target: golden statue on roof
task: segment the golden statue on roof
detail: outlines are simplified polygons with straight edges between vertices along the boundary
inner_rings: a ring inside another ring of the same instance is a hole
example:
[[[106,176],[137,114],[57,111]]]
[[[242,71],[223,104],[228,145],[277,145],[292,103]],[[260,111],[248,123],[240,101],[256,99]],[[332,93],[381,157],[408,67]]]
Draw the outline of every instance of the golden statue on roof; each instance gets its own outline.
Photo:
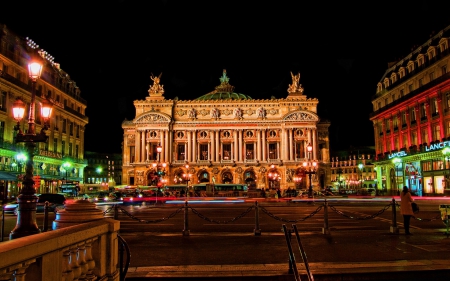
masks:
[[[151,85],[149,90],[148,90],[150,97],[154,98],[163,99],[163,94],[164,92],[163,85],[160,84],[160,80],[162,75],[162,73],[159,74],[159,76],[155,76],[154,77],[153,72],[150,77],[153,82],[154,82],[153,85]]]
[[[293,83],[289,85],[288,90],[287,90],[289,94],[294,93],[298,93],[302,94],[304,89],[303,88],[301,84],[299,84],[300,77],[300,73],[299,73],[295,75],[291,72],[292,82]]]

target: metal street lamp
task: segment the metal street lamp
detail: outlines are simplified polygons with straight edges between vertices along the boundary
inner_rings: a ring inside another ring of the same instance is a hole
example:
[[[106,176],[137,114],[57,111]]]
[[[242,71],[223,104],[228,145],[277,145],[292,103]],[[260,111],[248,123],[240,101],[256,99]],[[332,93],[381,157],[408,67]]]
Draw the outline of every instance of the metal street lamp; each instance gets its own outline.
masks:
[[[360,190],[363,186],[362,187],[363,178],[363,173],[362,175],[363,171],[363,167],[365,166],[361,163],[360,164],[359,162],[358,167],[360,171]]]
[[[155,169],[158,176],[158,182],[162,182],[163,178],[164,177],[166,173],[165,169],[167,165],[166,163],[161,163],[160,160],[160,155],[162,151],[162,147],[159,143],[157,147],[158,158],[156,163],[155,161],[152,165],[154,169]]]
[[[42,71],[42,64],[33,62],[28,65],[29,74],[32,84],[31,98],[28,115],[28,130],[24,134],[20,128],[20,122],[23,118],[25,110],[24,102],[18,98],[13,105],[13,113],[14,119],[18,122],[14,129],[18,131],[15,139],[16,143],[24,142],[26,147],[28,156],[26,162],[25,175],[23,181],[23,186],[17,199],[18,203],[18,209],[17,224],[10,234],[10,239],[14,239],[39,233],[41,232],[36,223],[36,207],[37,197],[35,194],[33,174],[33,160],[36,143],[42,142],[46,142],[48,138],[45,132],[49,127],[48,123],[52,110],[50,102],[41,103],[41,116],[44,122],[40,133],[36,134],[35,127],[35,91],[36,81],[40,78]]]
[[[189,166],[187,163],[185,166],[186,170],[186,173],[182,175],[184,176],[182,177],[184,177],[186,181],[186,186],[187,188],[186,193],[186,200],[188,200],[189,194],[189,183],[191,178],[191,174],[189,172]]]
[[[67,183],[68,177],[68,171],[71,167],[72,166],[71,163],[67,162],[64,162],[62,165],[62,166],[65,171],[65,176],[64,183]]]
[[[303,164],[303,166],[305,170],[305,175],[306,173],[309,177],[309,182],[310,184],[308,192],[308,198],[313,198],[313,194],[312,177],[313,174],[316,174],[317,164],[317,163],[315,160],[311,161],[312,144],[308,144],[307,148],[308,152],[308,161],[304,161]]]

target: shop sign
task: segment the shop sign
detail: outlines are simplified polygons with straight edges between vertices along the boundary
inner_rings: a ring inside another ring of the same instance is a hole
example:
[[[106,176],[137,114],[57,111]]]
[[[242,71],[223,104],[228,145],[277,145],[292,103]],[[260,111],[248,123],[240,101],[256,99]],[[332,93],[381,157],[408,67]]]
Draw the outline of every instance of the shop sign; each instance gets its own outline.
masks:
[[[399,157],[407,156],[407,153],[404,151],[401,151],[397,152],[389,154],[388,158],[390,159],[394,158]]]
[[[425,149],[428,153],[428,151],[432,151],[442,149],[446,147],[450,147],[450,141],[445,141],[443,142],[442,142],[430,145],[431,146],[426,146]]]

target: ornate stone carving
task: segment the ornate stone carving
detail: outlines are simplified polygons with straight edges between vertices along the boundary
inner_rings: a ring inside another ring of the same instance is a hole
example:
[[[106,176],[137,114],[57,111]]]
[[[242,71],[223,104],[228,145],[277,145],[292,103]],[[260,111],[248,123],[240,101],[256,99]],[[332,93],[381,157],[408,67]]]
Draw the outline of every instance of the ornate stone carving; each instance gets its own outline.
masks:
[[[234,111],[234,118],[240,120],[244,119],[243,118],[242,114],[243,116],[243,114],[242,110],[239,108],[235,108]]]
[[[317,117],[316,117],[309,113],[305,112],[294,112],[285,117],[284,120],[304,121],[317,121]]]
[[[150,113],[143,116],[141,116],[137,119],[136,119],[134,123],[140,123],[157,122],[169,122],[170,120],[166,117],[162,115],[155,113]]]

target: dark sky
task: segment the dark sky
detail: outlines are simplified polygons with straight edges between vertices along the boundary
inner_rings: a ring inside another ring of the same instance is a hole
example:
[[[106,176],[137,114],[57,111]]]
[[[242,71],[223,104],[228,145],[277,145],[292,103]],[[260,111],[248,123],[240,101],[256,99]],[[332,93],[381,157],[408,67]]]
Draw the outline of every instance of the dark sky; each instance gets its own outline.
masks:
[[[1,14],[0,21],[22,37],[29,37],[51,54],[81,89],[81,96],[89,102],[86,113],[89,118],[85,136],[85,151],[119,152],[123,133],[120,125],[124,119],[132,120],[135,115],[133,101],[145,99],[151,80],[149,75],[162,73],[161,82],[164,86],[166,98],[194,99],[211,91],[220,83],[219,78],[225,68],[235,91],[256,98],[285,98],[291,81],[290,72],[302,74],[300,80],[308,97],[319,99],[318,111],[320,118],[330,120],[331,150],[343,149],[353,146],[374,146],[373,127],[368,117],[372,110],[371,99],[375,93],[376,85],[387,68],[387,63],[406,56],[414,45],[422,45],[433,31],[437,32],[450,24],[449,4],[425,1],[384,4],[380,2],[355,4],[355,1],[333,1],[333,5],[320,1],[258,1],[226,1],[178,1],[168,0],[136,1],[91,1],[92,5],[72,1],[52,2],[11,1]]]

